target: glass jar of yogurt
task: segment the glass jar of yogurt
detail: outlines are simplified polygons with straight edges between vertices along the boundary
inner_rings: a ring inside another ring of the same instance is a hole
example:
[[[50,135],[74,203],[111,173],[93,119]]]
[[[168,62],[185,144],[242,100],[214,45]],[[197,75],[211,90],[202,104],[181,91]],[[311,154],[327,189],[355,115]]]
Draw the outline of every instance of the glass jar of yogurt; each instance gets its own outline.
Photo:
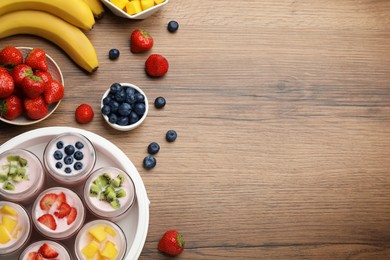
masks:
[[[87,179],[95,164],[96,160],[96,152],[92,142],[84,136],[80,134],[71,132],[59,135],[51,140],[47,145],[44,151],[43,158],[43,163],[50,176],[56,181],[65,186],[77,186]]]
[[[100,218],[115,221],[122,219],[130,211],[135,199],[135,187],[133,182],[128,173],[115,167],[103,167],[94,171],[85,183],[83,195],[86,207],[95,215]]]
[[[19,256],[19,260],[41,259],[43,258],[35,257],[38,255],[46,259],[67,260],[71,260],[70,254],[68,250],[61,244],[60,243],[48,240],[41,240],[43,241],[38,241],[33,243],[26,248],[25,249]]]
[[[28,242],[31,236],[32,227],[30,218],[28,213],[26,209],[22,206],[18,204],[12,202],[4,201],[0,201],[0,218],[1,222],[0,227],[0,256],[15,253],[22,249]]]
[[[127,241],[123,230],[116,224],[110,221],[104,220],[95,220],[86,224],[79,232],[75,240],[74,248],[76,257],[80,260],[99,259],[104,259],[121,260],[125,257],[127,249]]]
[[[9,201],[16,202],[25,205],[31,203],[34,199],[35,195],[42,191],[45,181],[45,173],[41,162],[37,156],[28,150],[22,149],[13,149],[5,152],[0,155],[0,197],[1,197]]]
[[[86,214],[82,201],[76,193],[64,187],[53,187],[43,191],[37,198],[34,203],[31,210],[32,220],[37,230],[44,236],[50,239],[60,240],[64,240],[74,235],[82,226],[85,220]]]

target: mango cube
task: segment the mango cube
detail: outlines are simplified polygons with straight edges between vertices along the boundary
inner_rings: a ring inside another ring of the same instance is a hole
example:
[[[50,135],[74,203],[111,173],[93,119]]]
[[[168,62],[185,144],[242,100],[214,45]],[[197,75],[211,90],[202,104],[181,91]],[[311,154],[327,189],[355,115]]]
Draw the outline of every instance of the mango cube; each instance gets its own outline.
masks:
[[[110,235],[113,237],[117,236],[116,235],[116,233],[114,229],[109,226],[105,226],[105,231]]]
[[[166,0],[154,0],[154,3],[157,5],[165,1]]]
[[[18,216],[18,212],[10,206],[6,205],[4,205],[1,209],[1,211],[2,213],[14,216]]]
[[[145,10],[154,6],[154,0],[140,0],[141,2],[142,11],[143,10]]]
[[[126,4],[126,12],[131,15],[137,14],[138,13],[142,11],[142,9],[141,5],[140,0],[132,0],[127,3]]]
[[[107,235],[105,231],[105,226],[103,225],[98,225],[92,228],[88,231],[98,242],[100,242],[104,241],[107,237]]]
[[[118,253],[118,251],[115,245],[115,244],[110,241],[107,241],[104,248],[101,252],[101,255],[109,259],[115,259],[115,258]]]
[[[17,225],[18,223],[18,221],[11,217],[7,215],[3,215],[2,218],[2,224],[8,231],[8,232],[12,234],[12,233]]]
[[[128,1],[129,0],[110,0],[110,2],[116,6],[121,9],[124,9],[125,6]]]
[[[11,239],[11,238],[6,228],[2,225],[0,225],[0,244],[4,244],[8,243]]]
[[[92,240],[88,245],[84,247],[81,251],[83,254],[87,259],[94,258],[99,249],[99,244],[97,242]]]

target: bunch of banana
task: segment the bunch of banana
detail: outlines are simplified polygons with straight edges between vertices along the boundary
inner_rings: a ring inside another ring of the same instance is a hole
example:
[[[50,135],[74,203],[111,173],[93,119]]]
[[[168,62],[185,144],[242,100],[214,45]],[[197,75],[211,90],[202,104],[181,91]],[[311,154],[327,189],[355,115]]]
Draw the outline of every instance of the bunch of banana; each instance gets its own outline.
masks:
[[[39,36],[48,40],[57,45],[66,52],[73,61],[86,71],[91,73],[97,69],[99,65],[96,53],[94,47],[82,30],[91,30],[95,23],[95,19],[101,18],[104,13],[104,9],[100,0],[0,0],[0,39],[10,36],[20,34],[29,34]]]

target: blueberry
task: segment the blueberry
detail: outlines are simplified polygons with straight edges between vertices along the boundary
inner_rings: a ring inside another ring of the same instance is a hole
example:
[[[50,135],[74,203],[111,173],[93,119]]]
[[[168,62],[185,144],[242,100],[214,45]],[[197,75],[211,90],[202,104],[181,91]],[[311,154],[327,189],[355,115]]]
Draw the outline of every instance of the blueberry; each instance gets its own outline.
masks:
[[[56,143],[56,147],[59,149],[62,149],[64,145],[65,144],[61,141],[59,141]]]
[[[110,96],[106,96],[103,100],[103,105],[108,105],[112,99],[112,97]]]
[[[109,58],[110,60],[114,60],[118,58],[119,58],[120,52],[119,50],[114,48],[115,49],[110,49],[109,54]]]
[[[157,97],[154,102],[155,107],[159,109],[164,107],[166,105],[166,101],[165,98],[160,96],[161,97]]]
[[[126,103],[122,103],[122,105],[121,103],[118,109],[118,113],[123,116],[129,116],[132,110],[132,108],[130,104]]]
[[[132,88],[127,88],[126,91],[126,95],[125,100],[126,102],[131,104],[135,103],[137,99],[136,98],[136,94],[134,89]]]
[[[140,117],[145,113],[146,109],[145,104],[143,103],[136,103],[134,109],[134,110],[138,116],[139,115]]]
[[[176,32],[178,30],[179,26],[178,22],[177,22],[173,20],[169,22],[167,26],[168,31],[174,33],[172,32]]]
[[[172,142],[176,140],[177,136],[177,134],[175,130],[171,130],[167,131],[166,135],[166,139],[168,142]]]
[[[113,83],[110,87],[110,93],[115,95],[116,93],[122,90],[122,87],[120,83]]]
[[[151,169],[155,167],[157,162],[156,163],[156,159],[153,155],[149,155],[145,157],[143,161],[143,167],[146,169]]]
[[[72,171],[70,167],[67,167],[64,169],[65,173],[70,174]]]
[[[57,169],[61,169],[63,165],[62,164],[61,162],[57,162],[55,165],[55,166]]]
[[[122,90],[118,92],[115,94],[115,100],[120,103],[122,103],[124,100],[125,102],[126,94],[124,90]]]
[[[84,145],[83,143],[78,141],[79,142],[76,142],[75,146],[77,149],[81,149],[85,146]]]
[[[117,115],[115,114],[110,114],[109,118],[109,122],[113,124],[117,123],[118,119]]]
[[[84,156],[82,152],[80,151],[76,151],[73,156],[74,158],[75,159],[79,161],[83,159]]]
[[[129,118],[126,116],[123,116],[119,117],[116,123],[121,126],[125,126],[129,124]]]
[[[71,156],[66,156],[64,159],[64,163],[67,165],[69,165],[73,163],[73,157]]]
[[[111,113],[115,113],[117,112],[119,107],[119,103],[117,101],[113,100],[109,103],[109,104],[111,111]]]
[[[159,152],[160,148],[159,144],[155,142],[153,142],[149,144],[148,149],[148,153],[153,155]]]
[[[136,92],[134,88],[130,87],[126,87],[125,92],[127,96],[130,96],[135,95]]]
[[[82,169],[83,168],[83,164],[80,162],[76,162],[74,165],[74,169],[78,171]]]
[[[135,94],[136,100],[136,102],[144,102],[145,100],[145,99],[144,95],[138,92],[138,93]]]
[[[105,115],[109,115],[111,111],[111,107],[108,105],[103,105],[103,107],[101,109],[102,114]]]
[[[64,150],[66,155],[72,155],[75,151],[75,147],[72,145],[67,145]]]
[[[130,114],[129,119],[129,123],[132,124],[133,124],[139,121],[139,117],[133,110]]]
[[[63,158],[63,154],[60,150],[56,150],[54,153],[54,155],[53,155],[56,160],[61,160]]]

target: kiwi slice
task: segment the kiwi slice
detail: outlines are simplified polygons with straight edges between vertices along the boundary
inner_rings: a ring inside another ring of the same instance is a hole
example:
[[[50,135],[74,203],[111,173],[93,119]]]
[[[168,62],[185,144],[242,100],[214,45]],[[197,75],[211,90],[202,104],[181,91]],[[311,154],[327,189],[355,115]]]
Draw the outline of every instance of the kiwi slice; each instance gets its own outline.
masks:
[[[99,186],[95,184],[91,184],[90,189],[90,191],[89,196],[93,197],[97,197],[98,196],[100,191],[100,187]]]
[[[116,196],[117,198],[121,198],[126,196],[126,193],[124,189],[120,189],[116,191]]]
[[[9,182],[5,182],[2,187],[4,190],[8,190],[12,191],[15,190],[15,186],[13,184]]]
[[[121,208],[120,207],[120,203],[118,199],[114,199],[114,200],[110,202],[110,205],[115,209]]]

